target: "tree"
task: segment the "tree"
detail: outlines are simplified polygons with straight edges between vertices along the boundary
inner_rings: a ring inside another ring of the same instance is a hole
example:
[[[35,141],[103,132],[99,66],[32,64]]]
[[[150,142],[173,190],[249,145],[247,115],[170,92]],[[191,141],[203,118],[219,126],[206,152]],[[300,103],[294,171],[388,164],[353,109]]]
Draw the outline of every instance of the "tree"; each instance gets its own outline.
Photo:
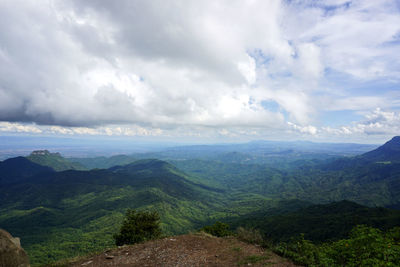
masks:
[[[150,240],[155,239],[160,237],[162,233],[160,227],[160,216],[156,211],[152,212],[146,211],[137,211],[129,209],[127,211],[119,233],[113,236],[115,240],[117,247],[126,244],[133,244]]]

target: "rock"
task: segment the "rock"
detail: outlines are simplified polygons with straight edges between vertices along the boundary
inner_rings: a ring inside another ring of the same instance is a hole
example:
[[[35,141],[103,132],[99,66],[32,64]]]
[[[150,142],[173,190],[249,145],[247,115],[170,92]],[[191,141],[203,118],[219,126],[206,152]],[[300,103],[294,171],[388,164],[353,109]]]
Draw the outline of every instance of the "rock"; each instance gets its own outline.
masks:
[[[113,259],[115,257],[111,255],[106,255],[106,257],[104,258],[109,259]]]
[[[20,238],[14,238],[11,234],[4,230],[0,229],[0,267],[30,267],[29,258],[25,251],[23,249],[20,244]]]

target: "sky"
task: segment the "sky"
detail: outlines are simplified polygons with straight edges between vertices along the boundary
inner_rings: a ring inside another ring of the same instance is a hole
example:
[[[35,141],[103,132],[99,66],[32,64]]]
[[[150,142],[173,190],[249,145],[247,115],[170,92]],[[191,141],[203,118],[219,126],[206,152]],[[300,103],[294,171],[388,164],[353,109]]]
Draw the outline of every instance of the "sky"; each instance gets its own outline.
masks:
[[[382,142],[400,133],[400,0],[325,1],[265,0],[232,1],[158,0],[145,1],[125,0],[112,1],[104,0],[69,1],[47,0],[32,1],[20,0],[0,0],[0,135],[59,136],[76,136],[84,137],[111,136],[160,140],[213,142],[255,140],[301,140],[343,142],[376,143]]]

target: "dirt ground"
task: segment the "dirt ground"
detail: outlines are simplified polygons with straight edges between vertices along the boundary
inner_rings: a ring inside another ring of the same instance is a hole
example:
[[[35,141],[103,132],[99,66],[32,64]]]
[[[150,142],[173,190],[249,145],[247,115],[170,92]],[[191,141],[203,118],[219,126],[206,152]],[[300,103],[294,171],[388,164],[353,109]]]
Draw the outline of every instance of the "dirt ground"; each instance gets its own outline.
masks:
[[[86,258],[65,265],[77,267],[85,266],[90,267],[113,266],[191,266],[292,266],[296,266],[287,260],[269,251],[265,250],[260,247],[242,242],[233,237],[219,238],[204,234],[191,234],[171,237],[130,246],[125,246],[110,250],[107,250],[100,254]]]

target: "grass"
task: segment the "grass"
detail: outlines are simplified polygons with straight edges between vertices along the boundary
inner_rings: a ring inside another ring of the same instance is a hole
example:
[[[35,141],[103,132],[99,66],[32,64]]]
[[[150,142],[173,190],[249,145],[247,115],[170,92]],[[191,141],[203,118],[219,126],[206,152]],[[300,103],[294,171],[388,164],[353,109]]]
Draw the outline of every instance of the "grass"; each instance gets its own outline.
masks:
[[[232,250],[236,252],[239,252],[243,249],[240,247],[233,247]]]
[[[268,255],[249,255],[251,256],[246,256],[245,258],[240,261],[239,260],[239,265],[246,265],[250,263],[251,264],[260,263],[258,262],[269,260],[270,258],[270,256]],[[266,262],[265,264],[267,264]]]

